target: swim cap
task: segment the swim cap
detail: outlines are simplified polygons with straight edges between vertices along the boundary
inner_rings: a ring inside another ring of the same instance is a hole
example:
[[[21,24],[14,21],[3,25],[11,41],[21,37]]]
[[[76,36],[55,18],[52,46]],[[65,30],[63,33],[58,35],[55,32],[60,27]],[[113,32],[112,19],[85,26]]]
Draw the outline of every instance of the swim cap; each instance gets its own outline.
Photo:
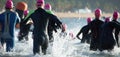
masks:
[[[69,35],[72,39],[74,36],[72,32],[70,32]]]
[[[102,13],[101,14],[101,9],[96,9],[94,15],[95,13],[95,17],[98,18],[100,17]]]
[[[92,19],[93,18],[88,17],[90,18],[87,18],[87,23],[90,23]]]
[[[51,10],[51,6],[48,2],[47,4],[45,4],[44,8],[47,10]]]
[[[67,25],[66,24],[62,24],[62,31],[66,31],[67,27]]]
[[[113,15],[113,19],[116,20],[118,19],[119,15],[120,14],[116,11],[114,11]]]
[[[18,2],[16,6],[16,9],[22,10],[23,11],[27,10],[28,6],[27,3],[23,2]]]
[[[108,16],[106,19],[105,17],[105,22],[109,22],[110,20],[110,18]]]
[[[29,12],[29,10],[25,10],[24,13],[25,16],[27,16]]]
[[[14,8],[13,7],[13,4],[12,0],[7,0],[5,7],[5,8],[10,9]]]
[[[44,0],[37,0],[37,4],[35,5],[39,6],[43,6],[44,4]]]

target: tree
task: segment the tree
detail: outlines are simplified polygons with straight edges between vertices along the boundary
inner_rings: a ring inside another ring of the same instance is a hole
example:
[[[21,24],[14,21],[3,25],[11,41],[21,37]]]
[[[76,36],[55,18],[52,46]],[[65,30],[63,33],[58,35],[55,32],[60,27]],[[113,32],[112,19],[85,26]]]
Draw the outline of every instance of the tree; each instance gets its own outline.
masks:
[[[73,11],[79,9],[87,7],[86,6],[91,9],[94,10],[96,8],[100,8],[105,11],[108,12],[114,12],[112,11],[116,10],[120,11],[119,8],[120,10],[120,2],[119,4],[120,0],[45,0],[46,3],[50,3],[52,5],[52,9],[56,11],[64,12],[67,11]],[[28,3],[28,4],[29,9],[34,9],[37,7],[35,6],[36,0],[13,0],[15,6],[17,2],[23,1],[27,3]],[[6,0],[0,0],[0,10],[4,9],[4,7]]]

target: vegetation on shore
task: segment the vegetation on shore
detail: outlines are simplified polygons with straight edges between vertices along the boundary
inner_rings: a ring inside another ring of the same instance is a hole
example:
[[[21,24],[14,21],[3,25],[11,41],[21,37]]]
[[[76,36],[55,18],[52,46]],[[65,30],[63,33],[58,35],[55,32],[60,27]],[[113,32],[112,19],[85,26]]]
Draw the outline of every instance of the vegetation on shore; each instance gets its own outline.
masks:
[[[76,10],[87,7],[92,10],[94,10],[96,8],[100,8],[105,12],[114,12],[112,11],[116,10],[120,12],[120,2],[119,4],[120,0],[44,0],[47,2],[45,3],[50,3],[52,5],[53,9],[54,10],[58,12],[68,12],[69,11],[74,12]],[[36,0],[13,0],[15,6],[17,2],[22,1],[26,1],[24,2],[28,3],[29,9],[35,9],[35,6]],[[7,0],[0,0],[0,10],[4,9],[5,1]]]

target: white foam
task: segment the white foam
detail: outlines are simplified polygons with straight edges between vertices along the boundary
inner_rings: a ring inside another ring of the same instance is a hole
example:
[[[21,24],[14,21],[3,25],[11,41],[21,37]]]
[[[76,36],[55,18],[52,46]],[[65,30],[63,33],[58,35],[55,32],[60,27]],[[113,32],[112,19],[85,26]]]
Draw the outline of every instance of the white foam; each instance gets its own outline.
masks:
[[[98,51],[90,51],[89,48],[89,44],[82,44],[81,45],[80,40],[76,39],[72,40],[65,39],[70,37],[62,38],[58,37],[59,34],[58,33],[54,33],[54,42],[49,45],[47,55],[38,54],[34,56],[33,55],[33,51],[32,53],[33,47],[33,40],[31,34],[33,33],[30,33],[29,36],[29,40],[27,43],[26,41],[18,42],[17,38],[15,38],[15,46],[13,52],[9,52],[7,53],[2,50],[1,52],[0,50],[0,56],[3,55],[7,55],[13,57],[18,56],[23,57],[27,56],[25,57],[105,57],[103,56],[110,57],[119,57],[120,55],[120,48],[116,47],[115,47],[114,51],[113,51],[110,53],[105,51],[102,53]],[[68,32],[73,32],[74,35],[76,35],[80,29],[81,28],[76,27],[75,28],[69,29],[68,28]],[[17,32],[19,31],[16,31],[15,35],[17,36]],[[74,24],[75,26],[75,23]]]

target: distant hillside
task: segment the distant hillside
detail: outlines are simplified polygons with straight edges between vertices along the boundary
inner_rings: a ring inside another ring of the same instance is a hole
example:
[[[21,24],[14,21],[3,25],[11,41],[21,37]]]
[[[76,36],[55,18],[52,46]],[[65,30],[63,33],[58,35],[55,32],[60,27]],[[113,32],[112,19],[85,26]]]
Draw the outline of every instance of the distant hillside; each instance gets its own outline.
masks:
[[[75,10],[87,7],[92,10],[94,10],[96,8],[100,8],[105,12],[113,12],[114,10],[118,10],[120,13],[120,0],[44,0],[47,2],[45,3],[50,3],[52,6],[53,10],[60,12],[75,11]],[[34,9],[35,7],[36,0],[13,0],[14,4],[14,5],[19,1],[24,1],[28,3],[29,7],[29,9]],[[7,0],[0,0],[0,9],[3,9],[5,4],[5,1]]]
[[[88,7],[90,9],[94,10],[96,8],[101,8],[103,11],[108,12],[114,12],[112,11],[116,10],[120,11],[120,0],[45,0],[51,3],[53,7],[53,9],[55,9],[57,11],[73,11],[77,9]]]

